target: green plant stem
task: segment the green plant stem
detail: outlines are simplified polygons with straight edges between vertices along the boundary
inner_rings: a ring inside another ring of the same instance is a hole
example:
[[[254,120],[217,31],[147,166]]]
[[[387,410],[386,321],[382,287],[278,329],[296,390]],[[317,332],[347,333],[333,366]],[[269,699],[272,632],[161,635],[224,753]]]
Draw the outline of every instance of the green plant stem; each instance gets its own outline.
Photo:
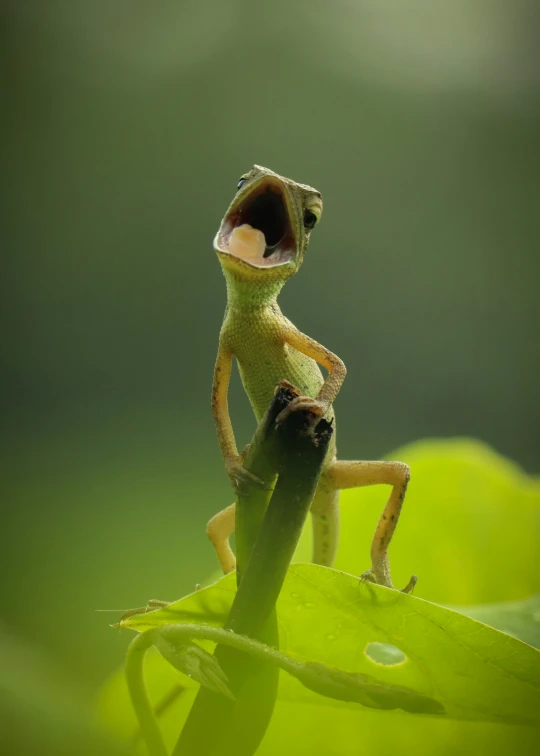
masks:
[[[165,625],[157,630],[149,630],[142,635],[154,636],[155,633],[160,633],[166,639],[175,644],[195,639],[208,640],[238,650],[262,661],[269,662],[295,676],[301,672],[306,664],[285,655],[278,650],[251,638],[230,631],[223,628],[218,628],[206,625],[188,624]],[[148,647],[152,645],[154,640],[150,639]]]
[[[174,624],[156,628],[145,633],[146,643],[142,644],[143,654],[153,641],[160,651],[165,643],[166,648],[181,655],[183,649],[194,640],[208,640],[282,669],[297,679],[309,689],[321,695],[342,701],[359,703],[367,707],[381,709],[401,709],[410,713],[440,715],[445,713],[445,708],[440,702],[413,689],[379,680],[367,674],[350,672],[315,662],[297,660],[279,651],[251,638],[220,628],[195,624]],[[144,705],[146,721],[153,716],[146,698]],[[145,732],[149,729],[146,723]]]
[[[312,500],[332,430],[327,422],[322,419],[314,429],[312,415],[298,411],[290,415],[276,431],[273,422],[265,435],[265,451],[273,468],[279,470],[279,478],[247,564],[242,574],[230,614],[225,627],[241,635],[247,635],[274,645],[275,641],[268,637],[276,625],[275,604]],[[237,702],[230,702],[204,688],[199,691],[172,756],[209,756],[217,753],[221,755],[250,756],[255,752],[268,726],[277,692],[277,675],[271,672],[268,663],[255,662],[239,651],[219,644],[214,654],[228,677],[231,689],[237,698]],[[249,536],[255,537],[253,528]],[[213,728],[207,727],[210,720]],[[271,407],[267,417],[273,413]]]
[[[260,642],[224,629],[204,625],[176,624],[148,631],[137,636],[129,646],[126,664],[126,677],[131,700],[139,723],[141,735],[146,744],[150,756],[168,756],[156,716],[149,699],[144,681],[143,668],[145,654],[154,643],[157,634],[161,634],[163,638],[177,644],[195,639],[208,640],[247,654],[251,657],[270,664],[275,668],[280,668],[297,677],[302,673],[305,665],[282,654],[278,650]]]
[[[275,422],[280,413],[297,394],[288,388],[279,388],[276,393],[265,415],[259,425],[249,446],[244,462],[244,467],[266,484],[267,489],[252,487],[240,492],[237,497],[235,516],[236,568],[238,585],[240,583],[254,544],[262,525],[277,477]]]
[[[233,663],[230,659],[230,649],[218,646],[215,651],[218,661],[226,666],[230,684],[237,697],[237,706],[210,691],[201,689],[193,705],[174,753],[210,754],[216,745],[223,741],[223,735],[230,726],[231,717],[235,708],[243,711],[243,718],[249,720],[249,725],[243,729],[247,739],[247,730],[252,733],[252,742],[258,742],[266,730],[272,715],[277,695],[279,671],[275,666],[235,652]],[[240,492],[236,502],[235,525],[237,568],[237,585],[241,585],[243,575],[254,543],[263,522],[277,474],[277,465],[275,451],[275,422],[278,415],[297,394],[289,388],[279,388],[276,393],[249,446],[243,466],[267,485],[266,489],[251,487]],[[274,610],[269,613],[257,637],[266,644],[278,646],[279,638],[276,614]],[[213,724],[211,729],[206,724],[210,719]]]
[[[255,541],[245,572],[234,601],[225,628],[254,637],[262,623],[275,605],[313,499],[321,468],[332,432],[330,425],[323,419],[314,428],[307,413],[292,413],[276,432],[276,448],[278,459],[279,478],[265,516],[263,525]]]
[[[152,632],[139,635],[134,639],[128,648],[125,671],[130,697],[140,726],[141,732],[148,749],[149,756],[168,756],[161,732],[150,702],[144,680],[144,656],[153,643],[152,638]]]

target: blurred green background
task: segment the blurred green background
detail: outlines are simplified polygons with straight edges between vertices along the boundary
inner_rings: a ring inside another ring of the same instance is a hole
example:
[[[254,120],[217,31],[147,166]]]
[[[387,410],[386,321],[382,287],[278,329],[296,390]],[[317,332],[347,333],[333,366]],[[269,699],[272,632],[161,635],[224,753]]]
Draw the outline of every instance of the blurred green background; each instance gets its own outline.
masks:
[[[203,529],[209,516],[232,501],[213,428],[208,395],[226,292],[211,241],[241,174],[256,162],[323,191],[325,216],[313,237],[301,274],[286,287],[280,300],[288,318],[344,358],[350,372],[337,402],[340,457],[376,458],[410,440],[468,434],[486,442],[533,473],[539,473],[538,285],[540,97],[535,42],[539,18],[533,2],[398,3],[217,0],[144,2],[140,0],[5,2],[1,6],[3,235],[3,375],[2,618],[15,635],[41,646],[86,687],[95,685],[120,661],[128,638],[107,628],[117,615],[94,614],[94,609],[138,607],[149,598],[173,599],[192,589],[217,566]],[[236,379],[231,400],[239,445],[249,440],[255,422]]]

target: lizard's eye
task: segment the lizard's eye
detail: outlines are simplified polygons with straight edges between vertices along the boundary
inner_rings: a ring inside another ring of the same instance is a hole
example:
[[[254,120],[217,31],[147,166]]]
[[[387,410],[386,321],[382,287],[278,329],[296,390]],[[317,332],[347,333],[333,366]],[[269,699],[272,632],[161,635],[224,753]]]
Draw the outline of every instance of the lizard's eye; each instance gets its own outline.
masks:
[[[316,224],[318,220],[317,215],[309,210],[305,210],[303,219],[305,228],[308,229],[313,229]]]
[[[240,190],[246,182],[248,180],[244,177],[241,177],[238,183],[237,189]]]

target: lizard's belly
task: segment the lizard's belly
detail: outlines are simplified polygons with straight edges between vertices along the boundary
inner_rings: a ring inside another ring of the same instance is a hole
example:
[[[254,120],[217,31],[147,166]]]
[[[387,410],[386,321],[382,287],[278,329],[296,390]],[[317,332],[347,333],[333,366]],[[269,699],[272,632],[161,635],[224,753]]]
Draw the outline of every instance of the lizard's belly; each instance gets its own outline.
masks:
[[[231,311],[225,323],[225,338],[237,361],[242,382],[258,422],[263,417],[273,398],[277,384],[282,380],[286,380],[295,386],[303,395],[315,398],[324,383],[324,379],[318,364],[311,358],[296,350],[284,341],[282,324],[279,318],[269,317],[266,310],[261,317],[243,315],[240,323]],[[335,457],[335,432],[328,450],[328,458]],[[334,415],[331,407],[325,417],[332,422]],[[249,327],[245,324],[249,316]]]
[[[236,356],[242,381],[255,413],[258,420],[263,416],[271,401],[277,384],[284,379],[288,381],[298,388],[303,395],[315,397],[323,383],[323,377],[318,365],[314,360],[302,354],[288,345],[281,343],[267,343],[252,350],[240,349]]]

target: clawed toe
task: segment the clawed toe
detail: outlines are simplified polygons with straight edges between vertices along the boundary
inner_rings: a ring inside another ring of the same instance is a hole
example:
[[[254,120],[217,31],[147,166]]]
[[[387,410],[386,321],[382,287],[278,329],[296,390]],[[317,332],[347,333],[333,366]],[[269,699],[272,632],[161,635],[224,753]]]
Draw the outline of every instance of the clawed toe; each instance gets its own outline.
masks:
[[[374,572],[370,570],[368,570],[361,574],[359,579],[361,583],[362,582],[367,581],[372,583],[377,585],[377,581]]]
[[[369,582],[378,585],[383,585],[390,588],[395,589],[391,582],[379,582],[373,570],[368,570],[360,575],[360,582],[368,581]],[[399,591],[406,594],[411,593],[416,585],[418,578],[416,575],[412,575],[409,581],[405,587]]]
[[[409,581],[406,586],[402,589],[401,588],[401,592],[406,593],[404,594],[412,593],[416,584],[418,580],[418,578],[416,575],[412,575]]]

